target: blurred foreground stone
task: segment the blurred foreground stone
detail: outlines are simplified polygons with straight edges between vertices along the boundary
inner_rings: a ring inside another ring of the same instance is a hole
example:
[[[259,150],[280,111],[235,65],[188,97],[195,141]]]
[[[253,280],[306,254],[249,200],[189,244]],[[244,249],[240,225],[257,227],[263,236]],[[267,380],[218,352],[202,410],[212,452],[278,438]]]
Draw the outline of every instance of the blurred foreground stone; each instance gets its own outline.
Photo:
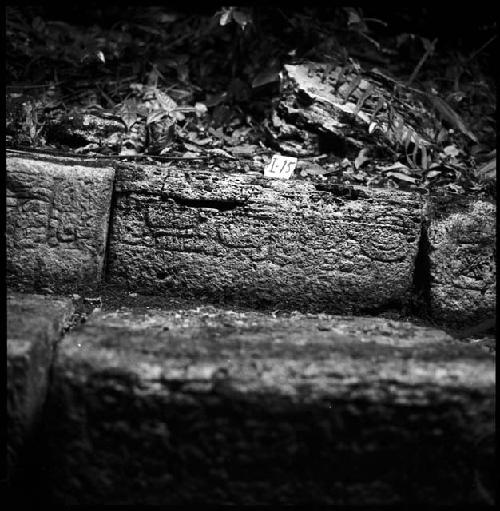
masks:
[[[66,337],[61,344],[54,370],[47,430],[50,449],[51,485],[54,503],[67,504],[287,504],[295,503],[352,504],[425,503],[451,504],[485,502],[493,492],[493,442],[495,387],[494,357],[474,346],[457,342],[440,331],[376,318],[289,314],[277,317],[257,312],[238,313],[206,306],[190,310],[97,313],[84,327]]]

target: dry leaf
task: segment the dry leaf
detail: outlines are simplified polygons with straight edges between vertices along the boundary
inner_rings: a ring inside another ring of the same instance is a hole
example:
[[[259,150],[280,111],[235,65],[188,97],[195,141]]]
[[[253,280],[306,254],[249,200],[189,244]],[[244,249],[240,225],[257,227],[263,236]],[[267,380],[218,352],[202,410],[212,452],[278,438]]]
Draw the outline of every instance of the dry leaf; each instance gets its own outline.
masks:
[[[496,179],[496,157],[485,163],[475,170],[474,175],[482,180],[491,180]]]
[[[252,88],[256,88],[265,85],[269,83],[278,82],[280,81],[280,76],[279,71],[276,70],[266,71],[267,72],[260,73],[253,79],[252,84]]]
[[[197,146],[196,145],[185,142],[183,144],[186,150],[190,151],[191,152],[199,154],[200,150],[201,149]]]
[[[369,150],[365,148],[366,149],[361,149],[359,153],[354,162],[355,169],[359,169],[366,161],[369,161],[369,158],[367,156]]]
[[[422,143],[421,149],[422,161],[421,166],[423,170],[427,170],[429,165],[429,161],[426,147]]]
[[[451,157],[457,157],[460,153],[461,151],[454,145],[447,145],[443,150],[444,154]]]
[[[119,114],[121,119],[124,123],[128,131],[136,123],[138,119],[138,115],[137,106],[134,100],[126,100],[120,109]]]
[[[259,146],[247,144],[244,144],[239,146],[233,147],[230,149],[231,153],[235,154],[236,155],[252,155],[256,154],[258,147]]]
[[[440,175],[441,175],[441,171],[437,170],[431,170],[426,174],[426,177],[427,179],[431,179],[436,177]]]
[[[466,126],[464,122],[460,116],[441,98],[433,94],[426,94],[427,98],[429,99],[433,106],[439,113],[443,119],[466,135],[472,140],[477,143],[478,142],[477,138]]]
[[[225,9],[220,17],[220,18],[219,22],[221,26],[225,26],[227,24],[231,21],[232,13],[232,8],[228,8],[230,9]]]
[[[383,171],[383,172],[392,170],[401,169],[409,171],[409,168],[405,165],[401,163],[397,162],[396,163],[386,166],[377,166],[376,169],[379,170]]]
[[[160,110],[154,110],[149,113],[147,118],[146,121],[146,125],[148,125],[159,121],[168,114],[166,111]]]
[[[200,102],[196,102],[195,107],[197,117],[203,117],[208,112],[208,108],[207,107],[204,103]]]
[[[415,178],[402,173],[394,172],[389,172],[386,177],[392,177],[397,180],[406,182],[410,183],[414,183],[417,182]]]

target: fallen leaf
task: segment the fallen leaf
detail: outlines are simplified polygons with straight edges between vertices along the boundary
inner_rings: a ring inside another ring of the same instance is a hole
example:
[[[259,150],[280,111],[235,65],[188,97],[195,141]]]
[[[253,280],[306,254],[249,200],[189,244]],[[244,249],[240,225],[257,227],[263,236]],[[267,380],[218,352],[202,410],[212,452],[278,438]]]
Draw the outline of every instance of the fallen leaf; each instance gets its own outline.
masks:
[[[138,153],[136,149],[132,147],[123,147],[120,152],[120,156],[134,156],[138,154]]]
[[[304,170],[306,175],[311,175],[322,176],[327,173],[332,172],[328,169],[325,169],[325,168],[319,165],[312,163],[314,164],[309,164],[305,166]]]
[[[227,24],[231,21],[233,8],[231,7],[228,9],[224,9],[224,10],[220,17],[219,22],[221,26],[225,26]]]
[[[358,169],[367,161],[369,161],[369,158],[367,156],[369,150],[365,148],[366,149],[361,149],[358,155],[354,161],[354,165],[356,169]]]
[[[386,166],[376,166],[376,169],[379,170],[383,171],[383,172],[392,170],[401,169],[409,171],[409,168],[405,165],[399,162]]]
[[[394,172],[389,172],[386,177],[392,177],[400,181],[402,181],[410,183],[415,183],[416,179],[415,178],[402,173]]]
[[[480,166],[479,168],[474,171],[474,175],[482,180],[492,180],[496,178],[496,157]]]
[[[191,152],[193,152],[199,154],[200,150],[201,149],[197,146],[196,145],[185,142],[183,144],[185,148],[186,149]]]
[[[443,150],[444,154],[451,157],[457,157],[460,153],[461,151],[454,145],[447,145]]]
[[[194,144],[198,145],[199,146],[204,146],[213,142],[213,139],[210,137],[206,137],[202,139],[197,139],[193,140]]]
[[[459,130],[473,141],[478,143],[477,137],[468,129],[459,114],[458,114],[441,98],[433,94],[428,94],[426,95],[432,104],[434,108],[438,111],[442,118],[446,120],[450,124]]]
[[[447,129],[443,128],[441,128],[441,130],[439,132],[436,140],[438,144],[442,143],[447,139],[449,138],[449,133]]]
[[[423,170],[427,170],[429,166],[429,160],[426,147],[422,143],[421,149],[422,161],[421,166]]]
[[[225,150],[217,148],[213,148],[215,149],[207,149],[206,152],[213,154],[224,156],[230,159],[235,159],[232,155],[225,151]]]
[[[135,98],[128,98],[121,104],[118,110],[118,113],[121,119],[124,123],[128,130],[137,122],[138,118],[138,107],[137,102]]]
[[[464,191],[462,187],[461,186],[454,183],[450,183],[446,185],[447,188],[454,193],[458,194],[462,194]]]
[[[369,125],[368,129],[368,133],[370,134],[377,128],[378,124],[376,121],[372,121]]]
[[[176,109],[178,105],[176,101],[172,99],[169,95],[158,90],[154,90],[155,98],[161,108],[166,112],[170,112]]]
[[[163,110],[154,110],[149,113],[147,118],[146,121],[146,125],[148,125],[159,121],[169,113]]]
[[[253,79],[252,84],[252,88],[256,88],[260,87],[269,83],[278,82],[280,81],[280,73],[276,69],[271,71],[267,71],[259,74]]]
[[[195,108],[197,117],[202,117],[208,112],[208,108],[207,107],[204,103],[200,102],[198,102],[195,104]]]
[[[231,153],[238,155],[249,155],[249,156],[253,155],[257,152],[258,148],[259,147],[255,145],[246,144],[242,145],[233,147],[230,149]]]
[[[343,9],[347,12],[348,16],[348,20],[347,22],[348,26],[355,24],[361,23],[361,19],[359,15],[354,8],[350,7],[347,7]]]
[[[441,171],[437,170],[431,170],[426,174],[426,177],[427,179],[431,179],[436,177],[440,175],[441,175]]]
[[[351,163],[349,159],[348,158],[344,158],[340,164],[341,168],[349,168],[351,165]]]

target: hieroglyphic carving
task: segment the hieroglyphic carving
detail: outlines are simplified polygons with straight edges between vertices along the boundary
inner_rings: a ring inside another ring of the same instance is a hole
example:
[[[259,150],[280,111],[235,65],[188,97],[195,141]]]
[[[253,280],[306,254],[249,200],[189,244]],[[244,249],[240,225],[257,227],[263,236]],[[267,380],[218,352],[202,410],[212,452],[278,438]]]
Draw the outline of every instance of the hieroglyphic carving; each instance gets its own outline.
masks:
[[[128,169],[124,166],[117,172],[116,203],[110,248],[109,282],[128,286],[132,290],[190,295],[199,294],[253,305],[260,303],[336,311],[351,311],[380,307],[390,302],[403,302],[408,298],[420,232],[422,202],[416,194],[380,189],[362,189],[352,194],[320,188],[309,182],[266,179],[258,174],[224,174],[219,172],[178,167],[165,169],[143,166]]]
[[[9,286],[16,289],[61,292],[74,292],[84,289],[95,289],[100,283],[105,251],[114,174],[113,169],[95,164],[61,158],[7,156],[7,223],[6,227],[7,263],[7,279]]]

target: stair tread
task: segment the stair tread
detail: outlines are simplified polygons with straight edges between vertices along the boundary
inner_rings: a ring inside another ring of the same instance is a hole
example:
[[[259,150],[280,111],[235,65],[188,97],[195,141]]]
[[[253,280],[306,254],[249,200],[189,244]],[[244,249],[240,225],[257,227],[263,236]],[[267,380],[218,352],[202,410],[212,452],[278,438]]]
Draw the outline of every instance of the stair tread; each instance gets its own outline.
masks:
[[[49,502],[63,504],[180,504],[193,503],[254,504],[315,502],[332,504],[445,503],[477,502],[470,475],[486,481],[483,466],[491,455],[491,443],[484,442],[494,431],[495,357],[476,346],[454,339],[441,330],[383,318],[237,310],[210,305],[170,303],[171,307],[155,308],[150,304],[136,307],[107,303],[107,310],[96,312],[58,342],[43,429],[47,455],[43,463]]]
[[[145,381],[204,380],[220,383],[221,379],[233,385],[245,381],[264,388],[271,382],[279,390],[292,391],[294,381],[299,386],[305,378],[309,385],[332,386],[352,380],[352,385],[364,384],[368,386],[391,379],[406,385],[427,384],[470,387],[488,386],[494,381],[493,358],[481,349],[455,340],[442,331],[427,327],[418,327],[410,323],[370,317],[291,313],[237,312],[212,306],[203,306],[191,309],[158,310],[141,308],[97,313],[81,328],[65,338],[59,347],[59,366],[64,370],[64,363],[73,365],[83,361],[92,363],[94,372],[116,367],[132,372]]]
[[[64,328],[69,324],[73,309],[72,301],[66,298],[16,293],[8,293],[7,300],[7,398],[8,464],[9,476],[13,476],[26,452],[27,444],[36,433],[36,429],[39,424],[47,392],[50,368],[53,360],[54,346],[61,336]]]

